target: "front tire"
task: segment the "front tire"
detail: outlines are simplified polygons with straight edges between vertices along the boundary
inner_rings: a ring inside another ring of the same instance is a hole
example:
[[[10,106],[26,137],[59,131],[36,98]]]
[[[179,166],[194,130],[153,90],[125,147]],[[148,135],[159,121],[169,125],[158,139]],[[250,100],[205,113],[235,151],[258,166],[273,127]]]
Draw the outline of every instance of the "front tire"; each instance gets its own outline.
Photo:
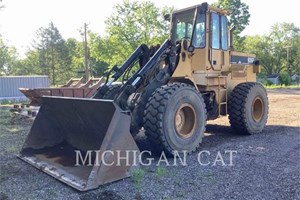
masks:
[[[261,84],[253,82],[246,83],[242,83],[236,86],[232,92],[229,98],[228,107],[229,120],[232,128],[234,129],[236,133],[249,135],[259,133],[263,130],[267,122],[268,116],[268,100],[267,93],[265,89]]]
[[[207,115],[204,101],[200,93],[193,87],[187,84],[181,83],[173,83],[171,84],[165,85],[157,89],[152,95],[147,103],[144,115],[144,123],[145,133],[149,140],[158,146],[161,150],[165,151],[168,155],[172,155],[174,150],[179,152],[186,151],[189,153],[196,151],[200,144],[204,135]]]

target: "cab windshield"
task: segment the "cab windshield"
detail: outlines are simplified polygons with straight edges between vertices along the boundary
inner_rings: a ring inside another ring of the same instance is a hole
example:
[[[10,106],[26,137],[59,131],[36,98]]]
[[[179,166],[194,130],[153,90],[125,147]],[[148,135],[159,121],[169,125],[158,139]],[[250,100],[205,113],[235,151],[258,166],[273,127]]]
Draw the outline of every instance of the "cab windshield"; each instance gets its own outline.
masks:
[[[206,38],[205,29],[205,14],[203,13],[197,15],[194,24],[194,20],[196,9],[193,9],[174,14],[172,19],[173,21],[172,34],[172,38],[171,36],[172,41],[179,41],[183,39],[186,39],[192,42],[190,43],[196,48],[204,48],[205,46],[205,36]]]
[[[195,9],[194,9],[183,12],[174,14],[172,18],[173,22],[172,33],[172,38],[170,38],[174,41],[185,39],[191,39],[193,30],[193,24],[195,13]]]

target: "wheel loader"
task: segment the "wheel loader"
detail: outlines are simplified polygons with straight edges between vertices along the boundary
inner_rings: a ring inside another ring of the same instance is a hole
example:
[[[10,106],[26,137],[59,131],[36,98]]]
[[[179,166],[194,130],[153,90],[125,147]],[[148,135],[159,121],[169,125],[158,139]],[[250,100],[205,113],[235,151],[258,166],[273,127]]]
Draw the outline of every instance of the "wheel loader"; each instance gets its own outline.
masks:
[[[186,152],[191,153],[197,151],[203,137],[207,120],[211,120],[228,115],[232,130],[239,134],[251,135],[261,132],[266,124],[268,116],[268,101],[266,91],[262,85],[256,82],[256,75],[260,70],[259,62],[253,54],[237,52],[233,50],[233,29],[228,30],[227,11],[202,3],[202,4],[176,11],[169,16],[171,25],[169,38],[163,44],[149,47],[142,43],[121,66],[113,66],[107,76],[107,81],[102,85],[91,99],[55,97],[43,97],[43,103],[20,153],[19,157],[23,160],[71,186],[79,190],[83,191],[95,188],[103,184],[122,179],[129,176],[139,150],[134,140],[135,136],[141,129],[156,148],[170,155],[176,152]],[[100,154],[92,154],[91,158],[93,165],[89,164],[78,165],[75,152],[80,152],[82,157],[87,156],[91,150]],[[115,164],[118,155],[123,158],[119,164]],[[137,152],[129,155],[128,151]]]

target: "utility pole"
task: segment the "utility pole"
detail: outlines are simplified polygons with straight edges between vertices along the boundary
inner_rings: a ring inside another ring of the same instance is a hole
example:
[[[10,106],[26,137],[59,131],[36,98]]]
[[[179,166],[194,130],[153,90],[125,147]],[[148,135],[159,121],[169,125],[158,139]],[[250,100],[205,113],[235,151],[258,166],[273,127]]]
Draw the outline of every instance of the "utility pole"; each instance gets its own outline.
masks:
[[[88,53],[87,38],[87,25],[88,24],[84,23],[84,52],[85,68],[85,81],[88,81],[89,79],[90,74],[89,67]]]
[[[290,75],[290,71],[289,60],[289,48],[293,47],[291,46],[285,46],[287,47],[283,47],[287,49],[287,59],[286,57],[287,61],[287,66],[286,66],[288,74]]]

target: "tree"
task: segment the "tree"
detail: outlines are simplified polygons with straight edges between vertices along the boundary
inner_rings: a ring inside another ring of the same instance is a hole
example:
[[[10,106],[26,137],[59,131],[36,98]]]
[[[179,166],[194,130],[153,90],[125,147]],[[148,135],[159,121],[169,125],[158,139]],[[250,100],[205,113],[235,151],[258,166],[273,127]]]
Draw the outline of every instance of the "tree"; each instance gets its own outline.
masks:
[[[259,59],[264,72],[267,75],[281,75],[285,77],[289,76],[293,74],[299,74],[300,64],[300,29],[291,23],[282,23],[273,25],[269,34],[261,36],[246,36],[244,43],[243,43],[245,51],[247,51],[256,54],[257,58]]]
[[[90,66],[93,72],[93,74],[99,76],[104,75],[105,71],[107,70],[109,65],[107,61],[109,61],[109,55],[114,55],[115,51],[117,51],[116,49],[112,48],[111,47],[109,43],[110,39],[103,39],[102,37],[95,33],[89,32],[89,38],[88,43],[89,49],[90,55],[89,53],[90,59]]]
[[[276,57],[270,48],[271,44],[270,38],[266,36],[261,36],[257,35],[255,36],[246,36],[243,44],[244,46],[244,51],[255,54],[260,62],[260,66],[261,65],[263,69],[263,73],[267,75],[273,75],[279,73],[281,69],[277,69],[276,61]]]
[[[283,23],[279,24],[278,23],[274,25],[273,24],[269,37],[272,42],[272,47],[274,48],[278,58],[277,63],[277,65],[281,65],[288,74],[291,75],[295,73],[299,73],[299,56],[298,52],[300,47],[299,45],[300,35],[300,28],[295,26],[293,23]]]
[[[37,38],[39,38],[35,42],[34,48],[38,51],[39,59],[39,65],[42,69],[42,73],[50,76],[53,85],[56,85],[58,83],[63,83],[70,75],[70,68],[71,59],[69,56],[68,48],[66,46],[65,41],[62,37],[58,30],[51,21],[47,28],[40,28],[37,32]]]
[[[39,52],[34,50],[28,50],[26,53],[26,57],[23,59],[18,60],[15,64],[13,74],[16,75],[33,75],[42,74],[42,70],[39,66]]]
[[[230,26],[234,26],[235,27],[234,36],[234,47],[238,50],[242,50],[242,43],[245,38],[246,37],[241,37],[240,34],[246,27],[249,23],[250,14],[249,11],[249,6],[241,1],[242,0],[218,0],[218,2],[214,4],[216,6],[223,9],[228,10],[229,10],[230,13],[228,22]]]
[[[17,55],[16,48],[7,45],[2,38],[1,34],[0,36],[0,75],[8,75],[12,74],[13,68],[13,66],[17,59]]]
[[[83,44],[79,42],[75,39],[74,38],[70,38],[66,40],[66,46],[68,50],[69,56],[71,60],[70,59],[71,64],[70,64],[72,67],[72,71],[77,73],[79,70],[83,70],[84,68],[83,45]]]
[[[104,37],[98,37],[94,39],[98,42],[91,47],[91,54],[98,55],[98,61],[101,60],[111,65],[120,64],[141,44],[151,45],[155,45],[158,43],[162,43],[168,36],[168,23],[163,19],[163,14],[167,12],[168,8],[159,9],[152,2],[148,1],[141,2],[124,0],[121,4],[117,4],[114,8],[114,12],[105,22],[107,27],[106,29],[107,35]],[[97,48],[93,48],[93,46],[97,46]]]

